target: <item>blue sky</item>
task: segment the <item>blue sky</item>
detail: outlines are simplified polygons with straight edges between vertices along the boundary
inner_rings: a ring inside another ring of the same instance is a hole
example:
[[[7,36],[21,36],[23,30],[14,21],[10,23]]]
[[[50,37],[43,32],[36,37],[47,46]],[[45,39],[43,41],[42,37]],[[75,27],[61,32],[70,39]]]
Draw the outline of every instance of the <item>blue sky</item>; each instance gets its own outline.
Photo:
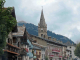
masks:
[[[29,23],[34,23],[32,24],[38,25],[40,18],[41,11],[42,7],[40,6],[43,6],[43,9],[45,20],[47,24],[47,29],[56,33],[56,34],[60,34],[65,36],[69,38],[73,41],[76,42],[80,41],[80,0],[6,0],[5,7],[13,7],[14,5],[15,9],[16,17],[17,21],[21,21],[22,20]]]

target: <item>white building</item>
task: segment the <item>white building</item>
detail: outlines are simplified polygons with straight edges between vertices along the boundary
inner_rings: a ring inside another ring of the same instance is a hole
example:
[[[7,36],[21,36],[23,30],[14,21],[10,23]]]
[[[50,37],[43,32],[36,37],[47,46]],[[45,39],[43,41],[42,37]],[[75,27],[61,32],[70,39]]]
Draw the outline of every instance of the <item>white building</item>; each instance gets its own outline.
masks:
[[[66,43],[67,46],[66,55],[68,58],[72,58],[72,59],[76,58],[75,54],[74,53],[76,45],[77,44],[72,44],[69,42]]]

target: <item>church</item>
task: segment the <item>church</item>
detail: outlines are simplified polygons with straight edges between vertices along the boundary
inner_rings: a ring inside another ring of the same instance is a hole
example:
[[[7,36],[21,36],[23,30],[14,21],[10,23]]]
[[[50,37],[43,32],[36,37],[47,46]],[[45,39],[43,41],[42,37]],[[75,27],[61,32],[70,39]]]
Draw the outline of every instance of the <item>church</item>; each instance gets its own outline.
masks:
[[[46,24],[43,12],[43,8],[41,12],[40,22],[38,24],[38,36],[32,35],[30,35],[33,40],[32,44],[38,45],[39,46],[43,46],[40,48],[44,48],[42,49],[41,50],[41,57],[37,58],[40,60],[45,60],[45,57],[49,59],[47,60],[64,60],[62,59],[66,60],[67,59],[66,54],[66,50],[67,46],[60,41],[57,41],[56,38],[53,38],[47,35],[47,24]],[[36,54],[36,56],[37,56],[37,55]]]

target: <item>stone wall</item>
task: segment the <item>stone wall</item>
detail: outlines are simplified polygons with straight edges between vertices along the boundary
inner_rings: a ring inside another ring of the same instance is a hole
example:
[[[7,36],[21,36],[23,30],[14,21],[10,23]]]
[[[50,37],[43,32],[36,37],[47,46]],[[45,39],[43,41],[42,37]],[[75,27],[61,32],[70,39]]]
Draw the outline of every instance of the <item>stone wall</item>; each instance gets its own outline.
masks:
[[[41,44],[39,45],[47,46],[47,42],[46,41],[39,38],[33,36],[32,39],[38,41],[35,43]]]

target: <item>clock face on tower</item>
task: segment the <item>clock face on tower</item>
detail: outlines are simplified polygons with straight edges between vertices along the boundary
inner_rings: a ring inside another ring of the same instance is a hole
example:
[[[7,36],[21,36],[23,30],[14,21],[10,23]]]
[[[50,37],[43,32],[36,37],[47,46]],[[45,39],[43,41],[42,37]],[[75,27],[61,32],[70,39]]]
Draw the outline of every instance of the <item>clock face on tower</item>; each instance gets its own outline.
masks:
[[[43,32],[43,28],[41,28],[41,32]]]
[[[40,29],[43,30],[43,28]]]

